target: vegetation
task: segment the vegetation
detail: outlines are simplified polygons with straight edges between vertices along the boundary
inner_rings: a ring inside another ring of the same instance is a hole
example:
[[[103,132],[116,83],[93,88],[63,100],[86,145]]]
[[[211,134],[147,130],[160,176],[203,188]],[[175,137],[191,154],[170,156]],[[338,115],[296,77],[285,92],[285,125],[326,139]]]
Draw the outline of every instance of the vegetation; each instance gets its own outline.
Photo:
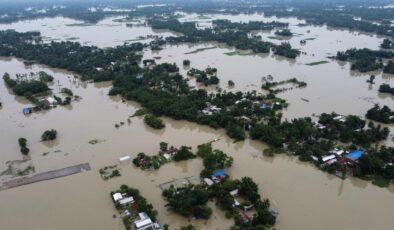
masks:
[[[144,122],[149,126],[155,129],[161,129],[165,127],[165,126],[162,120],[159,118],[153,115],[149,114],[144,116]]]
[[[105,167],[100,169],[99,171],[100,175],[103,180],[108,180],[112,178],[121,176],[120,170],[117,165],[112,165],[114,166],[105,166]]]
[[[387,93],[392,94],[394,95],[394,86],[393,88],[388,84],[382,84],[381,86],[380,84],[379,91],[379,92],[383,93]]]
[[[390,49],[394,48],[394,43],[389,39],[384,39],[381,45],[381,48],[386,49]]]
[[[375,104],[375,106],[369,110],[367,112],[366,117],[369,119],[373,120],[387,124],[394,123],[394,111],[393,111],[387,106],[383,106],[381,109],[380,106],[377,104]]]
[[[20,150],[23,155],[27,155],[29,152],[30,151],[28,147],[27,149],[27,140],[24,138],[19,138],[18,141],[20,148]]]
[[[173,160],[176,161],[181,161],[195,158],[196,156],[189,150],[191,149],[185,146],[181,146],[181,148],[177,151],[173,157]]]
[[[250,50],[255,53],[268,53],[272,47],[275,54],[293,59],[301,53],[297,50],[293,49],[289,43],[284,43],[280,45],[276,45],[272,43],[263,41],[258,36],[252,37],[248,36],[250,31],[254,29],[274,29],[272,28],[287,26],[286,24],[275,22],[270,22],[266,23],[262,22],[255,22],[241,23],[231,22],[227,20],[213,20],[213,28],[207,28],[203,30],[198,29],[195,22],[188,22],[182,23],[173,18],[168,19],[155,17],[149,20],[149,24],[155,29],[167,29],[184,34],[182,36],[166,38],[166,42],[173,43],[177,43],[188,42],[192,43],[203,42],[211,42],[213,41],[223,43],[241,50]]]
[[[268,80],[269,79],[263,79],[264,82],[262,86],[262,89],[266,90],[273,94],[288,90],[290,90],[293,88],[274,88],[280,85],[291,84],[295,85],[296,87],[297,88],[306,87],[308,83],[300,81],[299,80],[295,78],[292,78],[290,79],[277,82],[273,82]]]
[[[56,139],[57,135],[57,131],[53,129],[49,130],[47,130],[42,134],[41,139],[43,141],[48,141]]]
[[[48,82],[53,82],[53,78],[54,80],[53,76],[50,75],[43,71],[41,71],[37,74],[39,74],[39,79],[40,81],[45,83]]]
[[[209,200],[210,196],[210,192],[208,191],[202,186],[197,185],[197,186],[190,185],[185,187],[177,188],[173,187],[173,186],[168,189],[164,190],[162,194],[166,198],[167,202],[166,206],[171,208],[174,212],[186,217],[192,216],[199,219],[208,219],[212,214],[212,209],[205,205]]]
[[[360,158],[359,163],[353,171],[354,175],[362,178],[366,178],[371,177],[373,180],[373,184],[382,187],[387,187],[390,181],[394,181],[394,147],[389,147],[383,146],[378,149],[369,149],[367,154],[365,154]]]
[[[12,79],[8,73],[3,74],[3,79],[8,87],[12,89],[15,94],[19,96],[27,96],[25,97],[31,96],[35,94],[42,93],[48,91],[49,89],[48,87],[44,82],[36,80],[16,80]]]
[[[189,66],[190,64],[190,60],[183,60],[183,65],[185,66]]]
[[[202,83],[206,86],[210,85],[214,85],[219,83],[219,78],[216,76],[217,70],[218,69],[209,67],[204,71],[193,68],[191,69],[187,72],[187,75],[194,77],[195,77],[197,82]]]
[[[146,170],[159,169],[162,165],[172,161],[173,160],[177,162],[181,161],[195,158],[197,156],[190,151],[191,147],[181,146],[179,150],[172,146],[168,149],[168,143],[164,142],[160,142],[160,150],[157,155],[149,156],[144,153],[140,153],[133,159],[133,163],[136,167],[140,167],[141,169]]]
[[[305,65],[312,66],[319,65],[328,63],[330,62],[323,60],[325,61],[320,61],[308,63]]]
[[[284,30],[279,30],[275,31],[275,35],[282,36],[290,37],[294,35],[293,34],[289,29],[282,29]]]
[[[70,89],[66,88],[62,88],[61,91],[63,93],[70,97],[73,96],[73,93]]]
[[[391,60],[385,67],[382,59],[389,59],[394,58],[394,53],[392,52],[380,50],[376,51],[364,48],[365,49],[353,49],[355,48],[344,51],[346,52],[337,52],[336,59],[343,61],[352,61],[351,70],[357,70],[361,72],[366,72],[373,71],[381,69],[386,73],[394,72],[394,65]]]

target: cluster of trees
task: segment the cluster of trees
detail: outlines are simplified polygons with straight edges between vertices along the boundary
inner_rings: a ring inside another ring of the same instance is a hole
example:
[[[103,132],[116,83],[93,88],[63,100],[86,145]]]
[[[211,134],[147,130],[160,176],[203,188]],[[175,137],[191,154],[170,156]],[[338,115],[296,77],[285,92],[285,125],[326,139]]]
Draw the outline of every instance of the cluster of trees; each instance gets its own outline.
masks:
[[[0,39],[2,42],[0,45],[0,56],[15,56],[26,60],[35,61],[52,67],[65,69],[79,73],[84,80],[92,79],[96,81],[105,81],[114,79],[114,72],[122,71],[126,74],[130,74],[136,70],[141,57],[134,52],[141,51],[144,46],[140,43],[135,43],[102,50],[94,46],[84,46],[75,42],[58,42],[44,43],[39,32],[35,32],[19,33],[12,30],[6,31],[0,31]]]
[[[144,122],[149,126],[155,129],[161,129],[165,127],[165,125],[162,120],[158,117],[155,117],[157,116],[150,114],[148,114],[144,116]]]
[[[41,139],[43,141],[48,141],[53,140],[57,138],[57,131],[53,129],[49,130],[47,130],[42,134]]]
[[[213,150],[210,143],[206,143],[208,144],[203,144],[198,146],[198,150],[197,155],[203,159],[204,171],[203,169],[200,175],[202,178],[207,177],[209,178],[215,170],[220,169],[230,168],[232,166],[233,162],[233,158],[222,151],[220,150]]]
[[[29,152],[30,151],[28,147],[27,149],[27,140],[24,138],[19,138],[18,141],[20,148],[20,150],[23,155],[27,155]]]
[[[181,161],[195,158],[197,156],[192,152],[190,151],[190,147],[185,146],[181,146],[181,148],[174,154],[173,159],[175,161]]]
[[[392,94],[394,95],[394,86],[393,88],[388,84],[382,84],[381,86],[380,84],[379,91],[379,92],[383,93],[387,93]]]
[[[246,23],[244,22],[232,22],[229,20],[224,19],[220,19],[218,20],[213,20],[213,25],[215,29],[220,31],[225,30],[240,31],[248,33],[249,32],[260,30],[272,30],[278,28],[284,28],[288,27],[288,23],[284,23],[276,21],[269,22],[255,21],[250,21]]]
[[[293,33],[288,29],[282,29],[284,30],[279,30],[275,31],[275,35],[282,36],[286,36],[288,37],[293,36]]]
[[[394,48],[394,43],[389,39],[385,38],[380,46],[381,48],[386,49],[390,49]]]
[[[12,79],[8,73],[3,74],[3,79],[8,87],[11,88],[14,93],[19,96],[24,96],[28,97],[33,95],[36,94],[43,93],[49,91],[49,89],[46,83],[40,80],[16,80]]]
[[[219,78],[216,76],[217,70],[218,69],[209,67],[204,71],[193,68],[191,69],[186,73],[190,76],[195,77],[197,82],[202,83],[206,86],[210,85],[214,85],[219,84]]]
[[[390,59],[394,58],[394,52],[379,50],[376,51],[365,48],[363,49],[357,49],[354,48],[346,50],[345,52],[337,52],[336,59],[343,61],[352,61],[351,70],[357,70],[361,72],[365,72],[383,69],[383,72],[388,73],[394,73],[394,64],[391,60],[386,66],[383,63],[382,59]]]
[[[133,197],[134,200],[136,205],[135,206],[123,206],[117,202],[113,201],[116,208],[120,213],[123,213],[127,209],[130,213],[134,213],[135,211],[134,207],[138,208],[137,212],[144,212],[150,217],[152,221],[156,221],[158,212],[155,210],[152,204],[148,203],[146,199],[141,195],[139,190],[138,189],[130,188],[129,186],[125,185],[121,185],[119,190],[111,192],[111,199],[113,195],[113,194],[118,193],[124,194],[128,197]],[[132,227],[132,222],[131,222],[129,217],[125,216],[124,218],[123,216],[123,221],[126,228],[127,229],[131,229]]]
[[[261,88],[268,91],[273,94],[274,94],[287,90],[292,88],[275,88],[276,87],[280,85],[288,84],[292,84],[296,86],[297,88],[306,87],[307,85],[307,83],[299,80],[295,78],[292,78],[290,79],[277,82],[269,81],[264,81]],[[275,89],[273,89],[274,87]]]
[[[206,188],[202,186],[198,185],[194,186],[195,185],[190,185],[180,188],[176,188],[172,186],[168,189],[164,190],[162,194],[168,202],[166,206],[171,208],[174,212],[186,217],[190,217],[191,216],[200,219],[208,219],[212,214],[212,209],[206,205],[210,198],[210,192],[206,190]]]
[[[369,119],[388,124],[394,123],[394,111],[392,111],[389,107],[385,105],[382,107],[381,107],[377,104],[375,104],[374,107],[368,110],[366,116]]]
[[[191,151],[191,147],[183,146],[181,146],[179,150],[175,148],[172,145],[169,149],[168,147],[168,143],[164,142],[160,142],[160,151],[157,155],[151,156],[149,156],[144,153],[138,153],[136,157],[133,159],[133,163],[136,167],[140,167],[144,170],[149,169],[159,169],[162,165],[171,161],[171,160],[178,161],[176,162],[195,158],[197,156]],[[167,153],[173,157],[169,159],[168,159],[163,156],[163,155]]]
[[[359,163],[354,170],[354,176],[364,177],[372,175],[376,176],[380,176],[388,180],[387,184],[394,179],[394,147],[389,147],[383,146],[378,149],[370,149],[367,154],[365,154],[360,158]]]
[[[48,82],[53,82],[54,79],[52,75],[50,75],[44,71],[41,71],[37,74],[39,75],[39,79],[40,81],[45,83]]]
[[[183,34],[183,36],[171,37],[166,38],[166,41],[172,43],[189,42],[193,43],[202,42],[209,42],[213,41],[227,44],[241,50],[250,50],[256,53],[269,53],[272,47],[276,55],[284,56],[290,58],[294,58],[301,53],[297,50],[293,49],[289,43],[278,45],[268,42],[262,41],[261,36],[250,36],[249,31],[254,28],[274,28],[278,26],[282,27],[284,24],[273,22],[269,23],[259,22],[237,23],[224,20],[213,20],[213,28],[198,29],[195,22],[186,22],[182,23],[173,17],[168,19],[164,18],[154,17],[149,20],[149,24],[155,29],[168,29]]]
[[[294,119],[290,122],[288,121],[280,122],[280,118],[270,120],[266,123],[258,124],[252,128],[250,135],[252,139],[257,139],[267,143],[274,148],[282,148],[285,143],[287,151],[299,156],[301,160],[310,161],[312,156],[321,157],[327,154],[327,152],[334,148],[337,141],[345,143],[354,144],[367,148],[373,144],[386,139],[389,133],[388,128],[383,128],[380,126],[375,126],[371,121],[368,125],[368,128],[365,127],[366,122],[357,116],[350,115],[340,120],[338,114],[326,114],[324,113],[320,115],[318,123],[324,127],[319,127],[313,122],[311,118],[302,118]]]

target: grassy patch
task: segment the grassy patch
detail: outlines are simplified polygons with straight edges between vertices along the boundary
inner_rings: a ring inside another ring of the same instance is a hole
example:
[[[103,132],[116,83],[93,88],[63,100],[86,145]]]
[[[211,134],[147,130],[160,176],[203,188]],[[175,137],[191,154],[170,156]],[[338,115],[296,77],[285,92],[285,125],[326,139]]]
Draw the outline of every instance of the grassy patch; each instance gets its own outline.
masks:
[[[307,39],[302,39],[308,41],[309,41],[317,39],[315,38],[305,38]]]
[[[267,156],[271,156],[271,157],[275,155],[275,154],[279,154],[284,153],[283,149],[277,148],[273,148],[271,147],[263,150],[263,154]]]
[[[381,176],[374,176],[372,181],[372,185],[373,184],[380,187],[388,187],[390,183],[391,182],[387,179]]]
[[[270,36],[267,38],[274,40],[281,40],[279,41],[285,40],[285,38],[280,36]]]
[[[312,66],[323,64],[329,63],[329,61],[324,61],[326,60],[322,61],[308,63],[305,65]]]
[[[149,110],[148,110],[144,108],[140,108],[142,109],[138,109],[132,116],[129,117],[143,116],[149,113]]]
[[[218,48],[216,46],[212,46],[212,47],[201,48],[194,50],[190,52],[184,53],[187,54],[193,54],[207,50],[212,49]]]
[[[233,52],[228,52],[224,53],[225,55],[232,56],[238,55],[241,56],[247,56],[255,54],[251,51],[231,51]]]

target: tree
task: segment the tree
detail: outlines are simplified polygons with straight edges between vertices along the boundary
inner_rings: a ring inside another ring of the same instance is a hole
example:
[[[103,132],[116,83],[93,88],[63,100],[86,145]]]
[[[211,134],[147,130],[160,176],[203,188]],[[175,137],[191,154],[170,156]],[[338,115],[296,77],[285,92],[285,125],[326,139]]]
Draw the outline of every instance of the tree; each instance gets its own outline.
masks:
[[[41,139],[43,141],[48,141],[56,139],[57,135],[57,131],[53,129],[49,130],[47,130],[42,134]]]
[[[160,150],[165,151],[166,151],[168,147],[168,143],[164,142],[160,142]]]
[[[185,146],[181,146],[180,151],[179,149],[173,157],[174,161],[180,161],[194,158],[196,157],[189,149],[189,147]]]

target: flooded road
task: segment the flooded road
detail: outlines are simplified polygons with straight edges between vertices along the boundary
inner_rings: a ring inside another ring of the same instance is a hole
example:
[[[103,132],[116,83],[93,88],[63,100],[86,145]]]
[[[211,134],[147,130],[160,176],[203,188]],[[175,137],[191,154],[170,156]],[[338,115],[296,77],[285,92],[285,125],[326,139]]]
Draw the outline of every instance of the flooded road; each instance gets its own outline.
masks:
[[[196,149],[197,145],[219,138],[214,147],[223,150],[234,158],[234,164],[229,173],[234,179],[250,175],[259,185],[262,196],[270,199],[279,212],[277,230],[332,229],[333,225],[337,229],[389,229],[394,223],[392,216],[394,204],[394,186],[382,189],[368,182],[353,178],[342,180],[317,170],[314,166],[300,162],[296,159],[285,155],[269,158],[262,155],[265,144],[250,140],[234,143],[225,135],[224,131],[165,118],[166,128],[162,130],[154,130],[146,126],[141,118],[132,118],[129,125],[127,120],[140,106],[134,102],[124,102],[118,97],[108,97],[111,82],[99,83],[86,83],[73,78],[73,74],[39,65],[25,66],[22,61],[12,58],[2,58],[0,62],[0,76],[5,72],[12,74],[36,72],[44,70],[56,78],[50,87],[57,94],[63,86],[69,88],[82,99],[64,107],[58,107],[45,112],[24,116],[21,109],[30,103],[12,94],[0,80],[0,100],[3,105],[0,109],[0,171],[6,170],[6,161],[23,159],[17,141],[20,136],[27,139],[31,157],[37,173],[89,162],[91,171],[63,178],[24,186],[0,192],[0,221],[2,229],[17,230],[26,228],[67,230],[72,229],[124,229],[121,219],[112,217],[115,212],[109,193],[124,184],[137,188],[159,212],[158,219],[160,224],[170,224],[171,229],[188,224],[188,220],[166,210],[159,185],[171,180],[191,176],[198,177],[202,168],[200,158],[180,163],[170,163],[153,172],[144,172],[130,164],[121,166],[121,177],[103,181],[98,172],[100,168],[118,163],[119,157],[126,155],[134,157],[140,152],[156,154],[160,141],[164,141],[174,146],[187,145]],[[231,56],[224,54],[234,50],[214,44],[168,46],[160,52],[145,51],[144,58],[163,57],[156,62],[176,62],[184,75],[188,70],[181,67],[184,59],[191,59],[191,67],[202,69],[208,66],[217,68],[222,87],[227,89],[227,80],[233,80],[235,84],[234,90],[260,90],[261,77],[270,74],[278,81],[295,77],[309,84],[306,88],[287,91],[278,95],[290,101],[290,107],[283,113],[286,118],[291,118],[334,111],[344,114],[354,114],[362,116],[376,102],[394,107],[393,97],[378,94],[377,89],[382,82],[393,84],[392,76],[377,73],[376,83],[371,86],[365,82],[370,74],[351,73],[349,64],[329,60],[327,64],[308,66],[304,63],[319,61],[329,53],[353,47],[378,47],[380,39],[373,36],[350,33],[340,48],[335,48],[335,42],[342,34],[350,32],[320,28],[310,34],[320,34],[317,39],[308,41],[306,46],[300,47],[307,53],[294,60],[290,60],[270,55]],[[209,221],[191,221],[200,229],[228,229],[232,222],[226,219],[223,212],[213,205],[213,215]],[[57,129],[58,140],[47,143],[40,142],[40,136],[46,129]],[[115,36],[96,40],[90,37],[85,38],[98,46],[116,45]],[[198,48],[218,46],[218,48],[192,54],[184,54]],[[45,26],[33,21],[30,28],[44,30]],[[84,30],[80,28],[70,36],[81,36]],[[93,145],[87,143],[95,138],[104,141]],[[120,122],[126,123],[118,129],[113,126]],[[316,56],[309,56],[312,51]],[[318,49],[320,43],[323,49]],[[301,98],[310,100],[305,102]]]

